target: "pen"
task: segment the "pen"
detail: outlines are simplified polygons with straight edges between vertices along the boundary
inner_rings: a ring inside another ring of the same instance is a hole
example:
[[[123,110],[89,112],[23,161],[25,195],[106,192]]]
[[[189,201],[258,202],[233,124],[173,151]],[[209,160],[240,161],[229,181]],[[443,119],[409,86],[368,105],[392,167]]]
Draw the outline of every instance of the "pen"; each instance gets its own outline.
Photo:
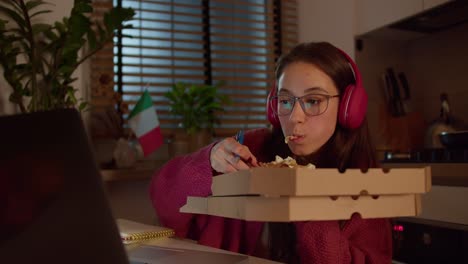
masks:
[[[244,140],[244,132],[245,131],[241,130],[239,131],[238,131],[235,137],[235,139],[238,143],[243,144]],[[240,158],[238,154],[234,153],[234,155],[236,159],[237,162]]]
[[[242,130],[238,131],[235,137],[235,140],[239,142],[241,144],[243,144],[244,140],[244,132],[245,131]]]

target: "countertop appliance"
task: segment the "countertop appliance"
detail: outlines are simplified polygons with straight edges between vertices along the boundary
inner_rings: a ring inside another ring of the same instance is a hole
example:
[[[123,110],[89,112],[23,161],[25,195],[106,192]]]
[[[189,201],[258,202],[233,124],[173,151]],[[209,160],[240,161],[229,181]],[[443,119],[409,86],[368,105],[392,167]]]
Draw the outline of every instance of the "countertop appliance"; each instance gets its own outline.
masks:
[[[383,158],[382,162],[385,163],[468,163],[468,147],[463,148],[430,148],[410,150],[403,152],[386,151]]]
[[[432,184],[435,185],[468,187],[468,147],[466,148],[454,148],[450,149],[446,148],[417,149],[404,152],[385,151],[381,160],[382,166],[386,168],[407,167],[414,167],[431,166],[432,176]]]
[[[466,148],[438,148],[418,149],[401,152],[386,151],[381,161],[384,168],[393,168],[431,166],[432,176],[432,190],[422,196],[422,214],[416,217],[394,219],[393,228],[393,237],[394,259],[399,263],[405,263],[409,264],[416,263],[468,263],[468,147]]]
[[[396,220],[393,226],[393,259],[400,263],[413,264],[417,264],[468,263],[468,231],[435,225],[431,224]]]

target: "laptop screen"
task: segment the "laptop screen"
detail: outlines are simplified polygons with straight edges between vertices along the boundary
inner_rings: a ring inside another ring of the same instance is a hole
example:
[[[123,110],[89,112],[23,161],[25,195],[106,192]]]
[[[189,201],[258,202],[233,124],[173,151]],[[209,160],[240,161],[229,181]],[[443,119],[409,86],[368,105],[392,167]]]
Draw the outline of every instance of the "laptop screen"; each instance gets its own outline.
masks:
[[[76,110],[64,110],[0,117],[0,263],[129,263],[106,197],[101,178],[93,157],[80,115]]]

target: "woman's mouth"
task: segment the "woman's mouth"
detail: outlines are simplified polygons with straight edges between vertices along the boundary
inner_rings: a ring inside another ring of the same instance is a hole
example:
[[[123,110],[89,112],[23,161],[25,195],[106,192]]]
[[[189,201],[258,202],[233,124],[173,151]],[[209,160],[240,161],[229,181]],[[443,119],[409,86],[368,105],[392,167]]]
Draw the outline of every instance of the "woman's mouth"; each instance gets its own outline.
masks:
[[[301,140],[304,136],[300,135],[288,135],[290,136],[286,136],[285,139],[285,143],[288,144],[290,142],[297,142]]]

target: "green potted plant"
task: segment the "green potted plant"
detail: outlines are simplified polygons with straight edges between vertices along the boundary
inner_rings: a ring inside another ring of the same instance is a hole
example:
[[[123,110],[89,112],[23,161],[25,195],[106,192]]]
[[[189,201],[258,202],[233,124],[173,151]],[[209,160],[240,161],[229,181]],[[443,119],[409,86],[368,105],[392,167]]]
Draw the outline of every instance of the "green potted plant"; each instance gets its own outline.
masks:
[[[187,138],[189,143],[189,149],[194,150],[208,143],[211,139],[215,125],[220,123],[217,113],[224,111],[224,106],[230,104],[231,102],[228,96],[219,93],[219,87],[223,86],[225,82],[221,81],[213,85],[201,84],[192,84],[180,82],[174,84],[170,90],[163,95],[170,101],[170,112],[181,119],[179,127],[186,133],[181,138],[180,134],[175,136],[176,140]]]
[[[113,8],[104,15],[103,23],[97,23],[90,18],[93,10],[90,0],[75,0],[69,17],[64,17],[62,21],[58,21],[52,24],[43,23],[40,17],[52,11],[44,8],[48,3],[41,0],[1,0],[0,5],[0,15],[8,20],[0,20],[0,64],[3,69],[5,79],[12,89],[9,99],[12,103],[18,105],[21,112],[43,111],[64,108],[77,108],[81,110],[85,108],[87,103],[79,100],[75,94],[77,90],[71,85],[76,79],[71,76],[79,65],[103,48],[105,44],[112,41],[115,31],[130,26],[123,24],[132,19],[135,13],[132,8]],[[82,56],[78,55],[83,50]]]

